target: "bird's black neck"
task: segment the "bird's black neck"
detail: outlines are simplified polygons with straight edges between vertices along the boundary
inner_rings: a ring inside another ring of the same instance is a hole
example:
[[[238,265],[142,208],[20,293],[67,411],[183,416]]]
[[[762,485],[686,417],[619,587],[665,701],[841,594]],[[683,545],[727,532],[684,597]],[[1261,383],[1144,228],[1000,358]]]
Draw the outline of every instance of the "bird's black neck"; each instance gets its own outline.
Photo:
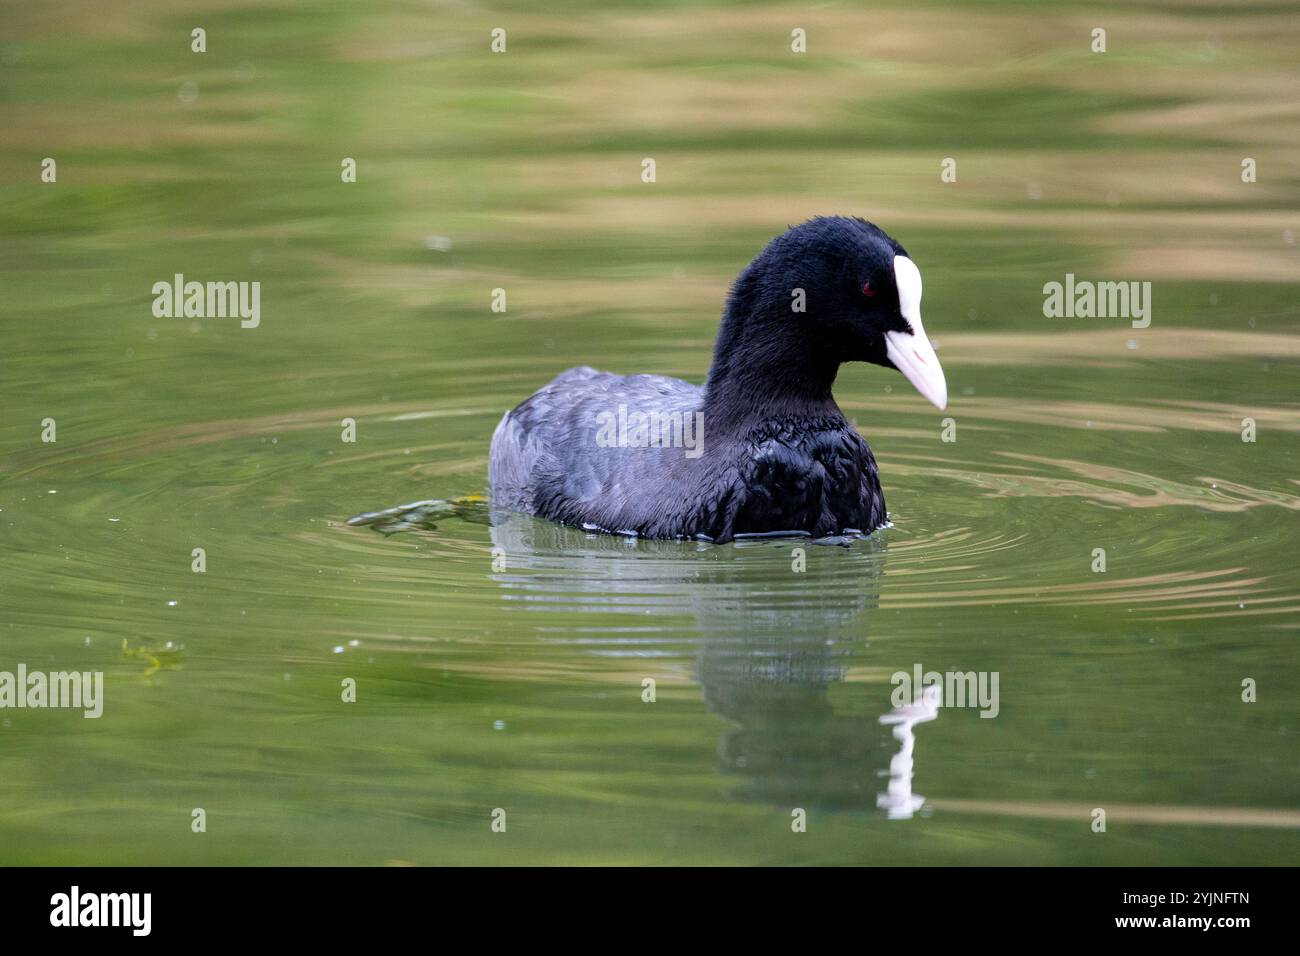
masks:
[[[749,270],[739,278],[728,299],[719,330],[712,363],[705,388],[704,413],[721,424],[768,419],[807,418],[839,413],[831,392],[841,361],[826,344],[810,337],[800,321],[805,316],[791,312],[789,293],[767,294]]]

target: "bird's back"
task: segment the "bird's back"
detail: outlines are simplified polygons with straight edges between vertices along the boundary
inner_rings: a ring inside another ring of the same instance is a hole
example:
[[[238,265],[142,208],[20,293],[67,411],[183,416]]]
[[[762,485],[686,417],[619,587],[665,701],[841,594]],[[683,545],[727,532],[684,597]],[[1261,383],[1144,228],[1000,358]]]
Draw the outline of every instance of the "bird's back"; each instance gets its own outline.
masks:
[[[571,524],[590,525],[609,531],[631,531],[652,536],[666,536],[659,527],[679,500],[693,470],[688,463],[691,449],[672,444],[677,434],[671,427],[662,442],[645,446],[636,430],[637,415],[652,416],[656,422],[683,423],[683,431],[694,426],[702,401],[702,388],[671,377],[652,375],[620,376],[580,366],[564,372],[503,417],[493,437],[488,467],[493,503]]]

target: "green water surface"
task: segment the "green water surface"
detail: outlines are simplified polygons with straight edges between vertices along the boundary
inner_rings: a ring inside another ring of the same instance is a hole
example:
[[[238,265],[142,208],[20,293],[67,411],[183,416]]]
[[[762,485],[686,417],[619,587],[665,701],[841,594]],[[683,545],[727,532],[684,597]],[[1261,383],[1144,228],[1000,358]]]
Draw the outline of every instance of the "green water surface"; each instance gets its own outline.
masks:
[[[0,864],[1285,864],[1300,849],[1298,478],[1300,35],[1289,5],[1035,4],[736,6],[724,3],[211,3],[198,9],[150,1],[0,7],[0,669],[103,671],[105,712],[0,709]],[[702,380],[727,283],[774,233],[811,215],[841,213],[874,219],[904,244],[924,273],[926,325],[946,370],[952,401],[941,414],[889,369],[847,365],[835,395],[874,448],[895,527],[848,547],[765,540],[717,547],[599,537],[518,517],[491,526],[472,501],[428,526],[389,535],[343,524],[349,515],[410,501],[484,494],[489,438],[503,411],[573,364]],[[912,791],[925,802],[905,820],[879,808],[900,743],[889,724],[893,673],[916,668],[999,674],[998,716],[953,706],[914,728]],[[1065,277],[1151,281],[1154,320],[1044,318],[1042,286]],[[154,317],[152,285],[175,276],[261,283],[261,322]],[[1089,50],[1092,18],[1109,28],[1106,54]],[[508,52],[489,52],[495,26],[508,28]],[[807,29],[808,53],[789,52],[794,27]],[[207,29],[207,53],[190,52],[193,27]],[[1257,160],[1258,182],[1241,182],[1242,157]],[[57,160],[57,182],[40,181],[44,157]]]

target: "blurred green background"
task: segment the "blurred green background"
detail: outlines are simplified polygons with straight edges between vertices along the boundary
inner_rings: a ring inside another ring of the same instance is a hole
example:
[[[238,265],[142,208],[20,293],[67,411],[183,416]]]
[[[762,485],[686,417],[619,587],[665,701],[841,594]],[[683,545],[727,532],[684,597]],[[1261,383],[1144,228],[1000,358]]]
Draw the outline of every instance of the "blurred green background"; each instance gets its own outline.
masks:
[[[0,6],[0,668],[104,670],[105,714],[0,710],[0,864],[270,863],[1295,863],[1300,812],[1295,641],[1300,614],[1296,563],[1300,32],[1294,3],[824,3],[813,7],[716,3],[113,2]],[[429,529],[386,537],[340,524],[349,514],[418,499],[483,493],[490,434],[502,412],[572,364],[703,378],[727,284],[769,238],[813,214],[863,215],[903,242],[925,275],[925,321],[946,369],[953,401],[942,415],[883,368],[846,366],[836,396],[875,448],[895,528],[853,548],[809,548],[806,573],[793,572],[789,542],[718,548],[604,540],[524,521],[490,529],[470,507]],[[890,710],[889,674],[915,665],[1000,672],[1000,717],[952,709],[916,729],[915,790],[928,801],[912,820],[889,820],[875,807],[898,744],[877,718]],[[1065,276],[1153,282],[1151,328],[1112,319],[1044,319],[1042,286]],[[175,275],[261,283],[261,324],[153,317],[151,287]],[[508,312],[489,311],[492,288],[507,289]],[[808,832],[791,833],[791,809],[808,810]],[[507,833],[490,831],[492,809],[508,811]],[[807,31],[807,53],[790,52],[792,29]],[[505,54],[488,49],[495,27],[508,31]],[[1091,832],[1094,807],[1108,809],[1106,833]],[[943,158],[956,159],[957,182],[939,181]],[[358,680],[357,703],[339,700],[346,677]],[[41,182],[43,158],[57,160],[57,183]],[[1258,702],[1241,702],[1243,679],[1258,681]],[[207,833],[190,832],[195,807],[207,810]],[[1093,28],[1107,30],[1107,52],[1091,52]]]

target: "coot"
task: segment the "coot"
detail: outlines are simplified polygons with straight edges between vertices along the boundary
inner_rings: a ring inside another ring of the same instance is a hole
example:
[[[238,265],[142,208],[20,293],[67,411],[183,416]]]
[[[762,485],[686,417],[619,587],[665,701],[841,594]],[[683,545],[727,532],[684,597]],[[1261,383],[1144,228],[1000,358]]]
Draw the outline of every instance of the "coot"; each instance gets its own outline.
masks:
[[[876,226],[859,218],[817,217],[778,236],[739,274],[726,301],[707,382],[701,387],[675,378],[645,374],[621,376],[584,367],[568,369],[503,417],[492,438],[489,466],[491,505],[593,530],[655,538],[696,538],[723,543],[738,536],[795,534],[822,537],[874,531],[888,521],[872,451],[835,404],[830,390],[843,361],[864,361],[896,369],[941,410],[947,403],[946,379],[920,321],[921,276],[901,245]]]

